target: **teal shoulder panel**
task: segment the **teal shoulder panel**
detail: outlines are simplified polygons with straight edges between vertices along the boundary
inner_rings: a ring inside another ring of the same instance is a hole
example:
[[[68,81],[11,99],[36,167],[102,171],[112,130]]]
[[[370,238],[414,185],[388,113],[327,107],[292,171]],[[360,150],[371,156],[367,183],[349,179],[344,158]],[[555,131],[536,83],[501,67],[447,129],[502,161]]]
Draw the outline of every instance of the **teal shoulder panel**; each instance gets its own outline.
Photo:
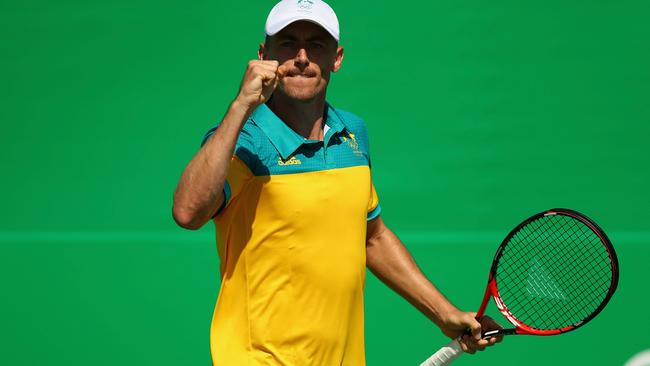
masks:
[[[337,131],[323,141],[307,140],[290,156],[283,159],[277,151],[265,150],[272,153],[261,157],[266,169],[254,173],[258,175],[292,174],[344,168],[356,166],[370,166],[370,160],[368,139],[364,121],[352,113],[329,107],[326,124]],[[343,125],[342,129],[336,127]]]
[[[342,122],[344,128],[334,133],[325,141],[305,140],[290,156],[284,157],[270,136],[251,118],[244,125],[237,142],[235,153],[249,168],[255,176],[264,176],[282,174],[292,174],[335,169],[357,166],[370,166],[370,159],[368,137],[364,121],[353,113],[331,108],[327,123],[334,125]],[[218,124],[207,132],[203,138],[202,145],[212,137],[218,126]]]

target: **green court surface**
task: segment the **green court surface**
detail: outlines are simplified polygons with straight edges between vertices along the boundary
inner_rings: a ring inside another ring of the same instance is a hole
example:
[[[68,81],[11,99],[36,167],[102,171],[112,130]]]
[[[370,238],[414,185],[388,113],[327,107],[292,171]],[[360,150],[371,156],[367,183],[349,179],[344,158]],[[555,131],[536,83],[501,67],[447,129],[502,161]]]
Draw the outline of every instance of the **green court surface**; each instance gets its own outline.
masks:
[[[335,107],[359,114],[367,122],[371,144],[373,178],[387,224],[402,238],[428,276],[456,305],[471,311],[479,306],[493,252],[510,229],[529,215],[554,207],[569,207],[588,214],[606,230],[618,251],[621,271],[619,290],[603,313],[582,329],[557,337],[511,337],[494,350],[459,360],[457,365],[521,365],[524,356],[528,365],[622,365],[635,354],[650,348],[650,318],[650,212],[650,51],[649,2],[641,0],[603,1],[487,2],[483,1],[379,2],[332,0],[340,19],[345,56],[342,70],[333,76],[327,98]],[[218,263],[212,224],[194,233],[176,227],[171,217],[171,198],[182,169],[196,151],[205,132],[217,122],[236,93],[248,59],[255,58],[266,16],[275,1],[237,2],[213,1],[9,1],[0,3],[0,147],[0,190],[3,194],[0,215],[0,365],[209,365],[209,325],[219,286]],[[416,365],[447,341],[420,313],[369,275],[366,286],[366,351],[369,366]],[[488,312],[501,319],[493,305]]]

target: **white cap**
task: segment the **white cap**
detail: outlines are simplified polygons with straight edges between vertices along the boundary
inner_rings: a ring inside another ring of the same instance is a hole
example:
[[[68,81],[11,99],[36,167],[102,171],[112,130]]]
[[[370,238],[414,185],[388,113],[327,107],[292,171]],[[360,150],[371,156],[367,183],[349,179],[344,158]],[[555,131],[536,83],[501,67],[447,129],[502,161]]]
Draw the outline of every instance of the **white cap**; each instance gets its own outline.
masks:
[[[265,27],[265,33],[269,36],[273,36],[290,24],[296,21],[303,20],[309,21],[319,25],[332,35],[337,42],[340,40],[340,32],[338,19],[333,9],[327,4],[321,0],[282,0],[274,6],[268,16]]]

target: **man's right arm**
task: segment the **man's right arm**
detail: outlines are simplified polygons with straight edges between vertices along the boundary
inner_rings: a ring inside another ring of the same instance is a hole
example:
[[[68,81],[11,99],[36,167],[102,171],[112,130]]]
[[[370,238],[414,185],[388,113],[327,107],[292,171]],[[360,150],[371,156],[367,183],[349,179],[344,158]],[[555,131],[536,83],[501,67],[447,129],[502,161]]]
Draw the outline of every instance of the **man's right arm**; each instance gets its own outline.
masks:
[[[250,61],[241,84],[239,94],[229,107],[222,121],[212,136],[195,155],[185,169],[178,183],[174,196],[172,214],[178,225],[187,229],[195,230],[201,227],[212,218],[224,201],[223,189],[239,134],[243,126],[255,108],[269,99],[277,85],[280,75],[277,61],[256,61]]]

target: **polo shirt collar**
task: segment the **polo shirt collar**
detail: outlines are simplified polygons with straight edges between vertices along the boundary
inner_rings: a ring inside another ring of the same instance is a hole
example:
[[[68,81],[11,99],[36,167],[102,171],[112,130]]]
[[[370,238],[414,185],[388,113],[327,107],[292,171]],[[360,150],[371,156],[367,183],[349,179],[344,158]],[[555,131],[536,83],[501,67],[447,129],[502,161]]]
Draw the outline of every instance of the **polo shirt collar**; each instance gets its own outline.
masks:
[[[259,127],[269,139],[284,160],[288,158],[303,144],[307,142],[315,142],[312,140],[307,140],[294,131],[283,121],[265,104],[261,104],[256,109],[251,116],[252,121]],[[326,102],[326,109],[325,114],[326,118],[325,123],[330,127],[324,139],[326,143],[333,134],[340,132],[345,128],[345,124],[341,118],[330,104]]]
[[[326,121],[325,123],[330,127],[330,131],[338,133],[345,129],[345,124],[343,120],[336,111],[330,104],[326,102]]]

